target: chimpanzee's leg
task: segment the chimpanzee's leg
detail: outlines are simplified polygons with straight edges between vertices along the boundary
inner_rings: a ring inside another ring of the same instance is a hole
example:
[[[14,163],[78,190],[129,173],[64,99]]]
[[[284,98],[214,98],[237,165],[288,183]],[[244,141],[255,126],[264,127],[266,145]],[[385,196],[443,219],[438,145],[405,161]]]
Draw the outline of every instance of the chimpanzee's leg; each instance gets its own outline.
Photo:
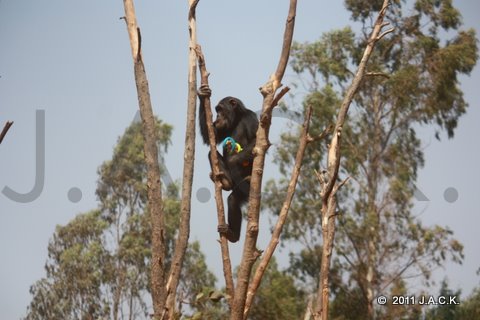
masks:
[[[242,221],[242,216],[241,207],[248,199],[248,193],[245,193],[244,190],[238,189],[236,185],[234,189],[228,198],[228,226],[219,226],[218,231],[226,233],[227,239],[231,242],[236,242],[239,240],[240,236]]]
[[[232,189],[233,185],[232,179],[230,175],[229,170],[222,155],[217,151],[217,155],[219,162],[220,170],[219,177],[222,184],[222,189],[226,191],[228,191]],[[215,180],[213,176],[213,167],[211,157],[210,158],[211,153],[210,151],[208,156],[210,164],[212,171],[210,174],[210,178],[215,182]]]

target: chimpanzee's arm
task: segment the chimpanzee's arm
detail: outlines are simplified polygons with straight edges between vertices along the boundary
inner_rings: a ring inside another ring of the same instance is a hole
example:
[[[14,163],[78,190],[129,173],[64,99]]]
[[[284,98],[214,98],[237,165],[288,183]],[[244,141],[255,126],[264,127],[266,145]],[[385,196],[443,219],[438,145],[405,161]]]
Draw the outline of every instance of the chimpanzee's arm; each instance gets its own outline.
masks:
[[[209,98],[211,95],[211,91],[208,85],[201,85],[197,93],[199,97],[200,104],[199,111],[199,120],[200,132],[202,136],[203,140],[206,145],[209,145],[209,141],[208,130],[206,122],[205,102],[205,98]]]

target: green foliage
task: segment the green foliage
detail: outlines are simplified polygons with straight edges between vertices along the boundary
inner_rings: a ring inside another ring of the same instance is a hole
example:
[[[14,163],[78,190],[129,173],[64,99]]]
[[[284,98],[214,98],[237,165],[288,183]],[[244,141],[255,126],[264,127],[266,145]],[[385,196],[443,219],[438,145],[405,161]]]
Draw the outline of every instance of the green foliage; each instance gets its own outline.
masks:
[[[193,301],[191,301],[191,309],[197,310],[190,316],[186,316],[181,319],[188,320],[199,320],[203,319],[220,320],[227,319],[229,314],[228,306],[226,305],[223,292],[214,290],[210,288],[204,287],[203,290],[198,293]]]
[[[347,10],[351,12],[352,17],[355,21],[359,20],[364,21],[368,18],[372,18],[372,14],[379,12],[382,7],[383,0],[346,0],[345,3]],[[396,3],[400,2],[398,0],[391,2]]]
[[[332,78],[342,83],[349,77],[350,73],[347,67],[351,58],[349,53],[353,50],[355,45],[354,40],[354,32],[348,27],[341,30],[334,31],[324,34],[319,42],[310,44],[306,43],[304,44],[294,43],[291,52],[291,65],[294,71],[298,73],[308,71],[309,75],[315,79],[319,72],[328,84]]]
[[[410,2],[392,0],[386,18],[394,28],[393,32],[378,42],[367,66],[367,72],[356,95],[342,134],[340,178],[351,177],[350,182],[342,188],[338,196],[339,205],[332,284],[335,298],[335,317],[341,318],[347,314],[355,314],[355,319],[373,317],[366,308],[372,299],[367,298],[367,293],[375,295],[390,290],[399,290],[403,279],[419,273],[428,285],[432,271],[441,266],[449,259],[460,263],[463,258],[463,246],[455,239],[449,229],[439,226],[425,226],[412,212],[412,200],[418,171],[424,164],[422,144],[416,132],[419,127],[427,125],[434,129],[437,137],[444,131],[449,138],[453,137],[459,118],[466,112],[468,105],[460,88],[459,75],[469,75],[478,60],[477,38],[474,30],[461,30],[461,16],[449,0],[418,0],[409,8]],[[333,123],[341,100],[359,62],[375,17],[383,1],[346,0],[346,5],[354,20],[360,23],[362,32],[356,35],[350,28],[329,32],[313,43],[296,44],[292,52],[292,68],[310,85],[303,106],[313,106],[315,116],[311,126],[313,137]],[[319,261],[315,258],[321,245],[321,232],[319,184],[312,171],[325,169],[326,141],[315,141],[310,144],[305,157],[294,200],[282,238],[301,242],[304,247],[291,255],[293,275],[303,283],[310,283],[312,293],[316,290]],[[283,178],[267,183],[266,204],[273,214],[278,214],[289,175],[298,143],[299,131],[283,134],[275,158]],[[415,318],[417,313],[404,314],[404,310],[388,309],[390,313]],[[347,298],[358,302],[342,307]]]
[[[460,316],[460,306],[457,304],[449,304],[449,303],[434,307],[427,312],[425,318],[427,320],[446,320],[467,319]],[[438,297],[445,297],[447,302],[449,302],[449,297],[456,297],[456,302],[460,304],[460,289],[455,292],[450,289],[446,280],[441,282],[441,286]]]
[[[79,215],[65,226],[57,228],[53,238],[49,243],[48,252],[48,259],[46,266],[47,277],[39,281],[29,289],[34,298],[29,307],[29,313],[25,319],[29,320],[38,319],[83,319],[88,315],[98,318],[109,315],[109,308],[102,294],[102,284],[108,276],[106,271],[111,261],[110,256],[104,246],[102,234],[108,226],[100,217],[100,211],[94,211]]]
[[[298,254],[290,253],[290,266],[288,270],[289,274],[293,275],[301,283],[308,287],[308,283],[311,282],[318,283],[319,277],[319,272],[321,264],[321,259],[322,247],[317,245],[316,247],[301,250]]]
[[[389,299],[387,304],[378,310],[377,317],[383,320],[390,320],[403,319],[418,320],[422,319],[422,313],[424,312],[425,306],[420,305],[417,303],[413,304],[411,300],[409,300],[412,295],[408,289],[405,281],[401,279],[397,278],[393,283],[390,290],[388,294],[389,297],[397,296],[398,297],[406,297],[407,303],[396,304],[394,305],[392,299]]]
[[[274,320],[301,319],[306,307],[305,303],[306,297],[303,291],[297,289],[293,278],[286,273],[278,270],[278,264],[273,258],[269,264],[267,269],[263,277],[262,282],[255,297],[250,314],[249,319],[256,320]]]
[[[470,296],[466,298],[462,298],[460,290],[453,291],[448,285],[447,281],[443,280],[439,292],[435,297],[445,297],[447,303],[431,307],[425,314],[425,320],[475,320],[480,318],[480,287],[475,288]],[[454,303],[450,304],[450,297],[454,297]]]
[[[179,288],[181,291],[190,293],[189,297],[191,305],[195,305],[195,295],[206,290],[213,290],[215,285],[216,279],[214,275],[209,271],[205,261],[205,256],[201,251],[199,242],[195,241],[188,246],[186,255],[182,272],[181,281]]]
[[[455,9],[452,5],[452,0],[445,0],[441,1],[437,0],[418,0],[415,4],[415,8],[419,13],[419,15],[424,15],[431,19],[435,27],[441,26],[443,28],[447,30],[451,28],[457,29],[461,23],[461,16],[459,11]]]
[[[460,304],[458,314],[459,314],[458,319],[465,320],[473,320],[480,319],[480,287],[477,287],[469,297],[463,300],[460,300]]]
[[[131,215],[136,210],[141,210],[146,203],[147,192],[146,187],[146,166],[144,158],[144,141],[142,133],[142,127],[140,122],[136,122],[127,128],[123,136],[119,139],[115,148],[114,148],[112,160],[106,161],[102,165],[98,170],[99,178],[96,192],[102,207],[106,214],[114,215],[128,207],[132,211],[127,213]],[[159,119],[156,120],[157,132],[157,143],[161,152],[166,152],[170,139],[172,128],[169,124],[163,124]]]
[[[335,299],[331,302],[330,309],[330,319],[335,320],[367,320],[371,319],[367,315],[367,306],[364,301],[361,290],[357,287],[348,290],[340,289],[335,295]]]

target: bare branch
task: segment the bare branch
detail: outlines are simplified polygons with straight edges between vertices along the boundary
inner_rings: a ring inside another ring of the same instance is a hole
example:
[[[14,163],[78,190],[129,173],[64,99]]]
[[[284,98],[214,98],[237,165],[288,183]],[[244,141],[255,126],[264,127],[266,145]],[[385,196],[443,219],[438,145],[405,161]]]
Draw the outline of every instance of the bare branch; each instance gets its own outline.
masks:
[[[138,28],[136,18],[135,10],[133,0],[124,0],[125,16],[120,18],[125,20],[127,27],[127,29],[129,36],[133,60],[136,61],[141,58],[141,54],[139,42],[138,32]]]
[[[147,197],[152,229],[151,235],[152,239],[151,278],[151,290],[154,314],[154,319],[161,319],[166,312],[165,306],[167,294],[165,280],[165,253],[166,249],[165,242],[165,219],[163,207],[160,172],[158,157],[158,149],[156,141],[156,125],[153,113],[147,77],[141,54],[139,31],[136,20],[133,0],[124,0],[125,18],[127,25],[134,65],[134,72],[142,124],[144,140],[144,148],[145,160],[147,168]]]
[[[189,2],[190,7],[189,8],[189,14],[188,18],[189,22],[189,28],[193,28],[192,27],[196,28],[195,24],[196,16],[196,8],[198,4],[199,0],[188,0]],[[196,39],[195,40],[196,42]]]
[[[336,184],[332,191],[333,194],[336,194],[340,188],[344,186],[350,179],[350,177],[347,177],[347,178],[340,182],[341,183]]]
[[[317,141],[322,140],[330,133],[331,133],[334,127],[333,125],[329,125],[328,127],[323,130],[320,134],[314,137],[311,137],[312,141]]]
[[[380,72],[368,72],[364,74],[366,75],[364,76],[369,76],[376,77],[374,76],[384,77],[388,79],[391,77],[388,74]]]
[[[273,107],[277,106],[279,102],[283,97],[290,89],[289,87],[284,87],[275,97],[272,103],[272,107]]]
[[[141,59],[141,34],[140,29],[141,28],[137,27],[137,37],[138,41],[137,56],[137,60]]]
[[[13,124],[15,122],[11,121],[7,121],[5,124],[3,129],[1,133],[0,134],[0,144],[1,144],[5,136],[10,128]]]
[[[283,42],[281,55],[280,58],[279,63],[276,70],[275,75],[276,80],[280,83],[284,75],[290,54],[291,45],[293,37],[296,13],[296,9],[297,1],[295,0],[290,1],[289,13],[287,18],[286,23]]]
[[[386,35],[393,32],[396,29],[392,28],[390,29],[389,29],[385,31],[376,38],[377,41],[380,40]]]

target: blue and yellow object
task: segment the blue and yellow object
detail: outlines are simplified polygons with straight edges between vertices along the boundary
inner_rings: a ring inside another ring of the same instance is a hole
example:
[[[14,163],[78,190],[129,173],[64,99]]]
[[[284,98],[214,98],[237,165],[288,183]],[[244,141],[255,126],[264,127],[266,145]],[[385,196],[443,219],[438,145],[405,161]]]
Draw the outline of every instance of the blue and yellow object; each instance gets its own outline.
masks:
[[[231,154],[236,153],[240,153],[243,149],[240,144],[235,141],[232,137],[228,137],[224,139],[222,143],[222,146],[227,149],[227,151]]]

